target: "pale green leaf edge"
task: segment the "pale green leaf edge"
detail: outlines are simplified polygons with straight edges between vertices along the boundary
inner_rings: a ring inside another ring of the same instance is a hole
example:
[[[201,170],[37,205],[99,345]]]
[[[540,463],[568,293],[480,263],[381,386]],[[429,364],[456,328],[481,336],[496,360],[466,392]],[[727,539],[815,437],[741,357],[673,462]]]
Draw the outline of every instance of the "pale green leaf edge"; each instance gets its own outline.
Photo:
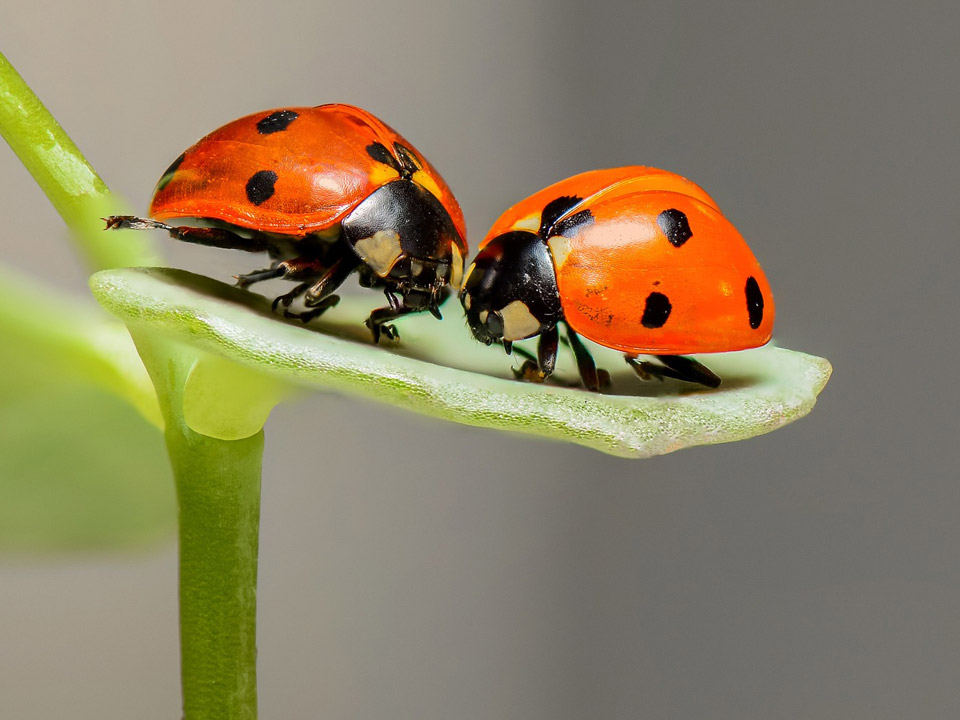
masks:
[[[160,268],[128,268],[98,272],[90,280],[94,295],[107,309],[139,331],[149,329],[302,386],[345,393],[395,405],[405,409],[469,425],[514,431],[578,443],[613,455],[638,458],[654,456],[697,445],[730,442],[772,431],[809,413],[830,376],[831,366],[826,359],[774,347],[710,356],[710,366],[724,378],[723,388],[691,392],[681,383],[641,383],[607,355],[601,358],[613,372],[617,390],[649,393],[645,396],[599,394],[553,385],[537,385],[451,367],[464,364],[465,353],[483,353],[491,350],[469,340],[465,343],[466,330],[456,318],[440,323],[428,317],[406,318],[398,324],[405,342],[393,350],[371,345],[359,320],[373,306],[369,299],[332,310],[323,320],[334,318],[323,333],[271,315],[266,299],[183,271]],[[481,363],[509,374],[509,359],[500,353]],[[453,317],[459,308],[450,302],[444,312]],[[434,363],[408,356],[412,351]]]
[[[27,362],[32,355],[38,358],[35,362],[51,373],[50,382],[67,377],[94,384],[126,400],[155,427],[162,427],[162,422],[154,389],[131,340],[123,325],[105,314],[89,301],[72,297],[4,266],[0,266],[0,329],[9,352],[16,352]]]

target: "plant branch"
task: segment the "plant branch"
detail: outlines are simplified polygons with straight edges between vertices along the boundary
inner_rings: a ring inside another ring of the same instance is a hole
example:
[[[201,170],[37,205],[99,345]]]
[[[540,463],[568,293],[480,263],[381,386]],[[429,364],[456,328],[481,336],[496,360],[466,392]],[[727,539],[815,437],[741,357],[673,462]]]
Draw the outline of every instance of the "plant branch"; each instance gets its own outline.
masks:
[[[166,425],[165,438],[175,478],[179,511],[179,537],[181,668],[184,720],[257,720],[256,659],[256,599],[261,467],[264,438],[262,430],[242,440],[222,440],[199,434],[189,428],[183,414],[184,387],[195,362],[196,351],[165,340],[158,340],[153,333],[130,330],[155,385]]]
[[[92,270],[129,266],[157,265],[162,264],[145,237],[134,233],[103,233],[102,215],[123,213],[123,205],[116,199],[70,138],[6,58],[0,53],[0,132],[74,234],[79,250]]]

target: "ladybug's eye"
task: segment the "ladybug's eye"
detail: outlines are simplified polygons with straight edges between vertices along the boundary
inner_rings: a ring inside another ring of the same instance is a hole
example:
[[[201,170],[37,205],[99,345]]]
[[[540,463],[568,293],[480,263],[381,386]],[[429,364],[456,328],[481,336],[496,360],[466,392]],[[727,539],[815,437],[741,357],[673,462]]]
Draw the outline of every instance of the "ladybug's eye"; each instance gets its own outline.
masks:
[[[487,316],[485,324],[491,335],[497,338],[503,337],[504,329],[503,319],[501,313],[496,311],[491,311]]]

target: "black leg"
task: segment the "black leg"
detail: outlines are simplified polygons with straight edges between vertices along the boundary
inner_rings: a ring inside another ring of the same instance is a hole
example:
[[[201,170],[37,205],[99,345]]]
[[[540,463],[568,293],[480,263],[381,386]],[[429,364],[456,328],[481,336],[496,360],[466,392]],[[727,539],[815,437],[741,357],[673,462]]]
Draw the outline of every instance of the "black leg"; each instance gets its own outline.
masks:
[[[284,310],[284,316],[290,318],[296,318],[306,323],[333,307],[339,302],[339,297],[333,294],[353,271],[360,261],[353,256],[342,255],[330,267],[326,268],[318,280],[315,276],[301,284],[285,295],[278,297],[274,302],[274,310],[280,302],[287,308],[296,297],[305,293],[304,303],[310,310],[300,313]],[[297,261],[288,261],[292,263]]]
[[[609,373],[603,369],[598,369],[592,356],[575,331],[567,324],[567,338],[575,356],[581,380],[587,389],[593,391],[598,391],[603,387],[607,387],[610,383]]]
[[[541,383],[553,374],[555,368],[559,343],[559,332],[556,326],[540,333],[536,362],[531,358],[526,360],[519,370],[514,370],[515,376],[532,382]],[[524,351],[521,355],[528,355]]]
[[[272,308],[274,312],[281,303],[286,308],[298,297],[304,294],[315,282],[317,276],[327,272],[327,268],[314,259],[304,258],[298,258],[275,263],[270,268],[236,277],[238,287],[245,288],[255,283],[275,278],[282,278],[290,280],[309,278],[288,292],[273,299]]]
[[[339,303],[340,299],[339,295],[328,295],[314,305],[312,305],[310,310],[298,313],[287,310],[283,311],[286,318],[298,319],[305,324],[322,314]]]
[[[675,355],[656,355],[658,360],[682,377],[680,379],[704,385],[708,387],[715,388],[721,384],[721,379],[704,365],[691,358]]]
[[[336,291],[356,268],[360,261],[358,257],[351,253],[343,255],[335,261],[307,292],[305,298],[306,307],[317,307]]]
[[[302,295],[315,283],[312,279],[299,284],[287,293],[275,297],[270,308],[274,311],[282,304],[285,309],[284,315],[288,317],[298,317],[297,313],[292,313],[286,310],[294,300]]]
[[[248,237],[220,228],[175,227],[157,221],[131,216],[111,216],[103,219],[106,223],[105,229],[158,229],[166,231],[172,238],[186,242],[214,247],[240,250],[250,252],[266,252],[271,250],[272,246],[262,234],[256,233]]]
[[[378,345],[381,335],[391,339],[397,339],[399,335],[395,327],[392,325],[385,324],[408,314],[419,312],[427,308],[411,308],[399,305],[396,307],[384,307],[373,310],[365,323],[371,331],[374,343]],[[387,293],[387,297],[390,298],[390,293]]]
[[[388,302],[389,310],[396,312],[400,311],[402,305],[401,301],[396,294],[388,289],[384,290],[384,294]]]
[[[431,300],[429,304],[428,309],[435,318],[442,321],[442,315],[439,306],[450,296],[450,290],[448,286],[444,286],[431,296]]]
[[[408,288],[404,289],[397,285],[389,285],[383,290],[389,306],[373,310],[365,323],[371,331],[374,342],[378,343],[381,335],[391,339],[398,339],[399,335],[395,326],[386,324],[395,319],[410,314],[428,311],[438,319],[442,319],[438,306],[448,297],[450,291],[446,288],[432,288],[428,290],[412,289]]]
[[[658,365],[648,361],[639,361],[636,357],[626,356],[626,361],[634,370],[638,376],[645,380],[669,378],[703,385],[712,388],[718,387],[721,383],[721,379],[715,374],[699,362],[685,356],[667,355],[657,355],[656,358],[664,364]]]
[[[253,284],[267,280],[282,277],[286,274],[286,270],[281,263],[275,263],[269,268],[252,272],[237,276],[235,276],[237,287],[246,288]]]
[[[289,280],[305,280],[290,291],[275,298],[272,304],[273,311],[281,304],[286,308],[297,298],[306,293],[308,306],[316,305],[339,286],[354,268],[356,264],[345,260],[346,256],[342,256],[329,267],[317,258],[300,257],[275,263],[270,268],[237,277],[237,285],[243,289],[255,283],[274,278],[281,278]],[[300,317],[293,313],[284,313],[289,317]],[[311,317],[315,317],[320,313],[315,313]]]

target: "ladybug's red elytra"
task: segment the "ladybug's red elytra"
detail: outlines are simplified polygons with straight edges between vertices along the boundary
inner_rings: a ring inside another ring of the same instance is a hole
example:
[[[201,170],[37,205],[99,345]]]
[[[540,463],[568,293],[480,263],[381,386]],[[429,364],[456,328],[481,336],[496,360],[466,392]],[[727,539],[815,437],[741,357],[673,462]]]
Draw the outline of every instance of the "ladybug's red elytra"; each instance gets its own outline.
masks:
[[[337,303],[336,289],[356,270],[362,286],[382,288],[389,305],[372,311],[366,322],[376,343],[382,334],[394,338],[397,332],[389,322],[405,314],[427,310],[439,318],[439,306],[449,293],[448,285],[459,286],[467,250],[465,224],[460,206],[439,173],[412,145],[383,122],[362,109],[341,103],[312,107],[296,107],[259,112],[234,121],[210,133],[178,157],[159,180],[149,211],[153,221],[125,215],[106,218],[108,228],[162,229],[181,241],[269,254],[273,262],[269,268],[237,277],[240,287],[279,277],[300,282],[293,290],[274,299],[274,309],[282,303],[286,315],[309,321]],[[171,226],[159,221],[173,218],[190,218],[204,221],[209,227]],[[298,314],[285,309],[301,294],[308,310]]]
[[[685,354],[725,352],[761,346],[770,340],[775,311],[772,294],[765,275],[741,235],[723,215],[712,198],[697,185],[676,174],[640,165],[581,173],[543,189],[506,211],[493,225],[464,277],[460,298],[474,337],[487,344],[502,343],[509,355],[514,341],[539,336],[537,357],[530,355],[517,375],[540,383],[554,372],[559,340],[558,325],[563,322],[584,386],[597,391],[609,378],[597,368],[581,337],[625,353],[625,359],[641,378],[673,378],[717,388],[721,378]],[[659,363],[638,360],[639,355],[655,355]]]

